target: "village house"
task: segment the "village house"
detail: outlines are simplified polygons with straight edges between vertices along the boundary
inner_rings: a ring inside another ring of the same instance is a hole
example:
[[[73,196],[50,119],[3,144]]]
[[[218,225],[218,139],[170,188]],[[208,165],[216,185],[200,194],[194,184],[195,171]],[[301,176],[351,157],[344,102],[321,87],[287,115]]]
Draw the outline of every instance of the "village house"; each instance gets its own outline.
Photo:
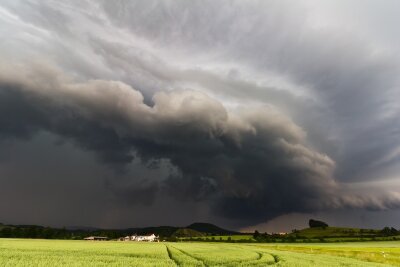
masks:
[[[119,238],[118,240],[123,241],[140,241],[153,242],[158,241],[158,236],[154,235],[156,234],[152,234],[150,235],[144,236],[136,235],[128,236]]]

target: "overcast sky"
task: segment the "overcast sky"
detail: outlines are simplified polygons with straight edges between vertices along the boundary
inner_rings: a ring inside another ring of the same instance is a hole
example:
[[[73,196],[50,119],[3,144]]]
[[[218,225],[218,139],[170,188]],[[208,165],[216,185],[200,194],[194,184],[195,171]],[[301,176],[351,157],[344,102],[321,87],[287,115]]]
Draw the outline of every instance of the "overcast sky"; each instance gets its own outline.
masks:
[[[231,229],[277,231],[305,227],[309,218],[322,219],[332,224],[366,227],[400,226],[400,147],[400,19],[398,13],[400,2],[395,0],[287,1],[73,1],[5,0],[0,3],[0,181],[0,222],[57,226],[88,226],[114,228],[155,225],[185,225],[197,221],[212,222]]]

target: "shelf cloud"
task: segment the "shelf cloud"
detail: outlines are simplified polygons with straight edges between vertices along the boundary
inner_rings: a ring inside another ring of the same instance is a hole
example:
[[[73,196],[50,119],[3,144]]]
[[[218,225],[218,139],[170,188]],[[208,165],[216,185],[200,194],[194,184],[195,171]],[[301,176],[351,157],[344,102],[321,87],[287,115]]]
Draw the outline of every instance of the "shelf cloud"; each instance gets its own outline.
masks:
[[[72,141],[77,147],[93,151],[103,163],[120,169],[132,162],[135,155],[143,162],[155,162],[166,159],[176,168],[167,178],[144,187],[131,188],[131,195],[150,201],[159,190],[164,190],[182,201],[186,199],[207,201],[215,213],[246,223],[258,223],[289,212],[310,212],[332,208],[352,207],[378,209],[392,208],[399,206],[399,196],[372,197],[365,195],[354,195],[351,191],[345,194],[332,175],[336,164],[330,157],[306,146],[306,132],[286,116],[268,106],[254,106],[238,107],[229,111],[222,103],[199,91],[185,90],[158,91],[152,98],[152,105],[145,104],[143,95],[139,91],[124,83],[116,81],[96,80],[76,82],[52,67],[38,64],[34,66],[2,68],[0,80],[1,96],[1,134],[3,138],[12,137],[28,138],[39,131],[47,131]],[[126,194],[120,197],[129,197],[129,190]]]
[[[290,213],[310,213],[343,210],[387,210],[395,212],[400,205],[400,194],[397,186],[389,186],[384,182],[389,180],[396,184],[400,156],[399,113],[399,60],[393,32],[397,29],[385,24],[370,28],[365,22],[375,19],[371,14],[375,4],[367,2],[358,23],[352,23],[351,14],[334,10],[351,10],[351,4],[329,1],[325,4],[317,4],[313,1],[290,2],[286,1],[162,1],[83,1],[45,2],[33,1],[3,1],[0,5],[0,35],[4,41],[0,46],[0,148],[34,157],[33,151],[21,152],[16,147],[41,146],[46,147],[57,139],[56,145],[76,156],[86,152],[96,163],[84,158],[77,170],[74,192],[84,193],[94,189],[89,209],[103,207],[108,200],[113,210],[104,221],[104,227],[119,227],[124,225],[122,216],[114,220],[108,218],[132,210],[126,221],[136,224],[135,210],[152,209],[156,214],[140,220],[142,224],[162,220],[163,203],[173,203],[171,209],[184,210],[188,215],[177,215],[177,224],[188,222],[193,218],[217,221],[233,227],[252,226]],[[0,152],[0,177],[6,177],[4,191],[19,190],[11,180],[17,169],[13,166],[25,163]],[[21,173],[21,186],[41,176],[28,171]],[[61,172],[65,167],[55,168],[51,180],[69,180]],[[48,158],[53,153],[44,151],[35,155],[39,159]],[[57,199],[61,207],[73,207],[66,199]],[[86,217],[83,222],[72,220],[68,223],[97,224]],[[22,205],[14,215],[20,221],[24,211]],[[56,163],[67,167],[71,158]],[[57,190],[52,182],[46,182],[49,190]],[[36,168],[45,168],[46,164],[38,160]],[[35,138],[44,138],[43,144],[36,144]],[[68,214],[74,217],[77,211],[71,208]],[[91,165],[95,174],[86,175]],[[386,35],[378,30],[386,25]],[[30,193],[40,190],[33,185]],[[98,178],[98,173],[103,173],[107,178]],[[7,207],[0,206],[0,211],[7,212]],[[341,20],[333,19],[340,13]]]

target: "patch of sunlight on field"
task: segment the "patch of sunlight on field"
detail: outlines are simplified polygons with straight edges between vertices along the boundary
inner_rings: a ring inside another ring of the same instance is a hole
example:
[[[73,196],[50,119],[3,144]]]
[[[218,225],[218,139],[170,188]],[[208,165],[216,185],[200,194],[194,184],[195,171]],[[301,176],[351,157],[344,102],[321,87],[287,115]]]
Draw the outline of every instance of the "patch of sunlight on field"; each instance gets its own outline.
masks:
[[[357,243],[353,242],[347,243],[329,243],[307,244],[257,244],[253,246],[264,248],[268,250],[272,249],[282,251],[288,251],[306,254],[328,255],[344,257],[356,259],[368,262],[387,264],[394,266],[400,266],[400,242],[394,241],[388,242],[361,242]]]
[[[297,245],[293,246],[282,244],[251,244],[178,242],[178,243],[115,242],[111,241],[94,242],[88,241],[54,240],[9,239],[0,239],[0,266],[161,266],[232,266],[296,266],[300,267],[317,266],[335,267],[340,266],[358,267],[379,266],[388,266],[382,264],[370,262],[376,260],[372,258],[364,258],[360,256],[359,252],[379,254],[383,247],[390,257],[391,253],[398,252],[399,247],[391,247],[387,244],[382,244],[382,247],[372,247],[375,243],[370,242],[370,246],[364,243],[339,246],[334,246],[322,244],[316,244],[303,246]],[[343,255],[334,254],[340,250]],[[400,266],[396,261],[391,264]],[[376,261],[382,262],[377,257]]]
[[[312,255],[305,253],[299,253],[288,251],[283,251],[272,249],[269,247],[248,244],[214,243],[169,243],[168,245],[176,249],[186,257],[190,257],[195,260],[197,265],[192,266],[260,266],[272,265],[285,267],[294,266],[302,267],[311,266],[325,266],[329,267],[344,266],[362,267],[375,266],[386,266],[378,263],[364,262],[360,260],[323,254],[319,255]],[[182,266],[191,266],[183,264]]]

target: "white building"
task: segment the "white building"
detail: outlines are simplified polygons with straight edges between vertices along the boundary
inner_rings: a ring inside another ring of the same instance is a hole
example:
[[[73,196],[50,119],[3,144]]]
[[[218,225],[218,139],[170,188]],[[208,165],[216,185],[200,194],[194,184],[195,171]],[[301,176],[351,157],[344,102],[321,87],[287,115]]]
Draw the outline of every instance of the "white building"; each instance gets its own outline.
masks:
[[[142,236],[136,235],[128,236],[121,238],[120,239],[120,240],[129,241],[140,241],[153,242],[158,241],[158,236],[154,235],[156,234],[150,234],[152,235]]]

